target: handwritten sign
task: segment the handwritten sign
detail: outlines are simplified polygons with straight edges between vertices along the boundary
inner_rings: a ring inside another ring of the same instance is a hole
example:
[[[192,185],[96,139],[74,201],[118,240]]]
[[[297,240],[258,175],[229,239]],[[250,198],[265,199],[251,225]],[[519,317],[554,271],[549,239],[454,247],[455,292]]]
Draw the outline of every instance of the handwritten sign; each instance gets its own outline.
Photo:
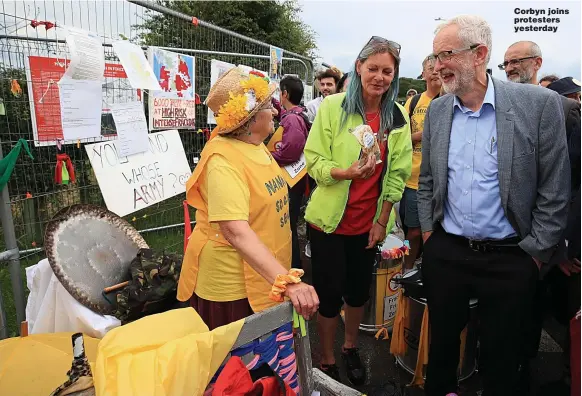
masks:
[[[124,216],[185,192],[185,185],[191,174],[181,140],[177,130],[171,130],[148,134],[149,147],[146,152],[124,157],[118,157],[117,141],[102,142],[85,146],[86,150],[108,209],[120,216]]]
[[[302,152],[300,159],[297,161],[284,167],[284,168],[291,178],[296,178],[306,167],[306,160],[304,155]]]
[[[154,47],[149,47],[149,58],[156,78],[162,90],[150,91],[149,104],[149,130],[157,130],[170,128],[187,129],[195,129],[195,57],[168,51]]]

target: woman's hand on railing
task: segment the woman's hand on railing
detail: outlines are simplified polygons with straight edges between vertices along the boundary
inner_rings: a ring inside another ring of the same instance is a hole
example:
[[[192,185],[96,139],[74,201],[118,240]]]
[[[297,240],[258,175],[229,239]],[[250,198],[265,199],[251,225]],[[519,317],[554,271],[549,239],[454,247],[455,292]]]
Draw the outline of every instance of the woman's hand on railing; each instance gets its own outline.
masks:
[[[296,311],[308,321],[317,311],[319,306],[319,300],[314,288],[310,285],[303,282],[295,284],[288,284],[284,295],[290,299]]]

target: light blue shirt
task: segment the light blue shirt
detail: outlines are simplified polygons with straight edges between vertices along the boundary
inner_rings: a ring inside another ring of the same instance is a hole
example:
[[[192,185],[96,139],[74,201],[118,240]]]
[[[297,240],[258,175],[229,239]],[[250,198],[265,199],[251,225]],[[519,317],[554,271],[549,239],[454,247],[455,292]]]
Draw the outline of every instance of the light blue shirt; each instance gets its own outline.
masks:
[[[496,118],[495,109],[495,95],[493,81],[488,75],[488,86],[481,108],[474,112],[462,105],[457,97],[454,98],[453,115],[448,157],[448,173],[447,196],[444,207],[443,228],[449,233],[477,240],[492,239],[502,239],[517,235],[504,213],[501,200],[498,175]]]

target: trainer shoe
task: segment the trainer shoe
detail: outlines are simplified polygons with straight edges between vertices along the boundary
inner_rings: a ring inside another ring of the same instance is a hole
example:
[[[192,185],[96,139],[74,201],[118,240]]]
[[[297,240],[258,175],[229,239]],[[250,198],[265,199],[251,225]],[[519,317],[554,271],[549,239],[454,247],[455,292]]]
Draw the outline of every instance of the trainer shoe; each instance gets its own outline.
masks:
[[[340,383],[341,383],[340,375],[338,366],[335,364],[321,364],[320,369],[323,373],[327,375],[336,381]]]
[[[344,362],[347,376],[349,380],[353,385],[357,386],[364,385],[366,378],[366,371],[361,361],[358,348],[350,348],[348,349],[342,349],[342,358]]]

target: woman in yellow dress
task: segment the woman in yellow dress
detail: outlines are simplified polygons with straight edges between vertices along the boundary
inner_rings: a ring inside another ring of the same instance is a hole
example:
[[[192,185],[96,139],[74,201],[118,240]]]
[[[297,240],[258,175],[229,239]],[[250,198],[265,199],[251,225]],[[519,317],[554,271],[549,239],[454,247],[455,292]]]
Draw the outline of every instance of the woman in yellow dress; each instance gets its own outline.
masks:
[[[188,243],[178,287],[178,300],[189,301],[211,329],[224,325],[276,305],[287,296],[298,312],[307,319],[317,311],[319,302],[314,288],[300,281],[301,270],[290,270],[291,254],[291,238],[288,189],[279,167],[263,143],[274,128],[271,98],[276,88],[261,75],[247,74],[238,68],[233,68],[223,75],[210,90],[205,104],[216,114],[217,126],[201,154],[201,158],[186,186],[187,203],[196,208],[196,225]]]

